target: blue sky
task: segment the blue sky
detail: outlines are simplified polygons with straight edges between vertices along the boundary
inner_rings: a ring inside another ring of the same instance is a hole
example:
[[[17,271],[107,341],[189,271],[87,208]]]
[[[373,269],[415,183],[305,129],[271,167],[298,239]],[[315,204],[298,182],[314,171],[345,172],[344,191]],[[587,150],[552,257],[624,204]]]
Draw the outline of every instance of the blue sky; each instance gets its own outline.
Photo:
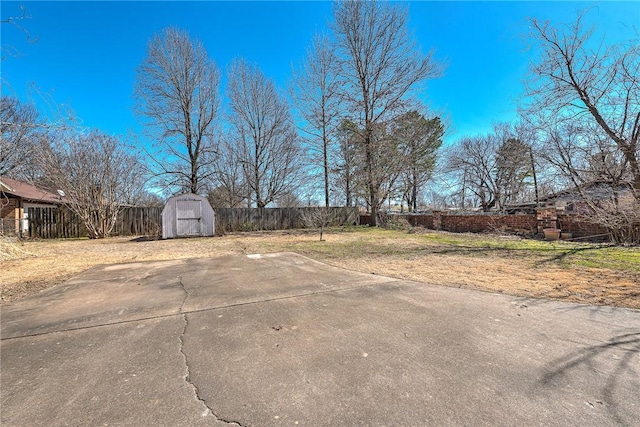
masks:
[[[115,134],[142,133],[132,110],[135,71],[145,57],[148,40],[165,26],[177,26],[188,30],[192,36],[201,40],[224,74],[232,58],[241,57],[254,62],[284,90],[291,73],[291,66],[300,62],[315,31],[323,30],[331,16],[331,3],[327,2],[68,2],[18,2],[2,1],[1,19],[20,15],[20,4],[24,5],[30,18],[20,22],[37,42],[30,42],[24,33],[11,25],[1,24],[2,45],[18,51],[20,56],[10,56],[2,61],[2,93],[36,102],[45,117],[51,113],[43,98],[71,107],[84,125]],[[451,141],[461,136],[489,130],[494,122],[514,120],[529,62],[534,56],[523,36],[528,33],[527,17],[550,19],[554,22],[572,22],[577,11],[592,7],[587,22],[597,26],[600,34],[615,42],[633,37],[633,25],[640,30],[640,2],[409,2],[410,27],[423,51],[434,49],[436,58],[448,62],[448,67],[441,78],[430,81],[421,98],[434,109],[446,113],[452,126],[446,140]]]

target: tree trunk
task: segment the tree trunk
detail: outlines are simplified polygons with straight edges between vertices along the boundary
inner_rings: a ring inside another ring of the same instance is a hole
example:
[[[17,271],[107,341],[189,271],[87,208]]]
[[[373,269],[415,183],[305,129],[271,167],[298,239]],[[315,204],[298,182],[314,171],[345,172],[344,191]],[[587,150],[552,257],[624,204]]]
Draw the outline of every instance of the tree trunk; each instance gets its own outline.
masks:
[[[371,144],[372,136],[372,131],[369,129],[365,129],[365,161],[366,163],[369,198],[369,202],[371,213],[370,226],[377,226],[378,206],[376,187],[373,170],[373,156]]]
[[[325,205],[328,209],[330,203],[329,198],[329,173],[328,150],[328,144],[326,132],[326,128],[323,128],[323,152],[324,174],[325,200]]]

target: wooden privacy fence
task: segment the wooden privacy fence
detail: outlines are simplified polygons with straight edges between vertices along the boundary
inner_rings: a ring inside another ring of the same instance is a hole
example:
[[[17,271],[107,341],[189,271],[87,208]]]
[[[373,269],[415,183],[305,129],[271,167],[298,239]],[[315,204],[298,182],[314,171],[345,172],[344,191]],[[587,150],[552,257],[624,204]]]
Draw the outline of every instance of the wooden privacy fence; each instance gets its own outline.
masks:
[[[274,230],[308,228],[312,227],[303,220],[326,208],[308,207],[310,208],[273,208],[215,209],[215,228],[217,235],[227,232],[244,231]],[[28,236],[32,238],[73,238],[86,237],[89,233],[79,217],[67,208],[28,208]],[[127,207],[121,209],[115,226],[110,235],[115,236],[133,236],[137,235],[160,236],[162,231],[162,207]],[[335,207],[329,209],[329,215],[325,216],[331,220],[329,225],[335,226],[359,224],[359,216],[356,208],[347,208]]]
[[[78,216],[68,209],[62,207],[60,208],[27,208],[28,237],[35,238],[74,238],[87,236],[87,230]]]
[[[327,209],[322,207],[297,207],[295,208],[221,208],[215,209],[215,226],[217,235],[226,232],[272,230],[309,228],[313,226],[304,221],[312,215]],[[330,226],[355,225],[359,223],[359,216],[357,208],[331,207],[326,218],[330,219]]]
[[[31,208],[27,209],[28,219],[28,236],[34,238],[71,238],[86,237],[89,233],[79,217],[66,207],[59,208]],[[162,224],[161,213],[162,207],[125,207],[120,210],[116,224],[110,235],[115,236],[151,235],[155,236],[160,234]]]
[[[139,235],[160,236],[162,232],[162,207],[129,207],[121,210],[117,221],[113,231],[114,235],[124,236],[133,235]]]

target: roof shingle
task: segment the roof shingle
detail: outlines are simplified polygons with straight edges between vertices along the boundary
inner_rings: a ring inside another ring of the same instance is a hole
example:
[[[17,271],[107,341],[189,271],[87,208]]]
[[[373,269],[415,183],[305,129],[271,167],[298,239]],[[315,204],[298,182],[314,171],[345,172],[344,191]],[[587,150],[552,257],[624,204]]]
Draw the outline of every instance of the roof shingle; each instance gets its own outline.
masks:
[[[59,195],[37,187],[28,183],[5,177],[0,177],[0,191],[4,194],[10,195],[22,198],[22,199],[34,202],[43,202],[47,203],[60,204],[63,202],[63,198]]]

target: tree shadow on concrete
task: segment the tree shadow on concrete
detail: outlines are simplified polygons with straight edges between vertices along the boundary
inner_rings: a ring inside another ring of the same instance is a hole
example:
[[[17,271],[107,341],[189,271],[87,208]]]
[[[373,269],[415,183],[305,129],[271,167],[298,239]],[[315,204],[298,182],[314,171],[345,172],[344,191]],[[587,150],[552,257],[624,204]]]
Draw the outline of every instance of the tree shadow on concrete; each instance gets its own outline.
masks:
[[[624,403],[618,400],[616,393],[620,388],[626,386],[619,384],[624,380],[632,384],[628,386],[627,399],[637,399],[637,393],[640,383],[640,331],[620,335],[610,338],[608,342],[579,349],[551,362],[542,377],[541,382],[543,386],[557,385],[568,380],[573,377],[584,375],[585,370],[592,373],[597,373],[602,362],[597,359],[604,357],[610,360],[617,359],[613,370],[603,378],[601,392],[603,401],[588,402],[584,403],[592,406],[599,405],[604,405],[606,409],[614,419],[617,425],[632,425],[638,422],[638,414],[625,413],[622,407]],[[633,404],[637,406],[637,401]]]

